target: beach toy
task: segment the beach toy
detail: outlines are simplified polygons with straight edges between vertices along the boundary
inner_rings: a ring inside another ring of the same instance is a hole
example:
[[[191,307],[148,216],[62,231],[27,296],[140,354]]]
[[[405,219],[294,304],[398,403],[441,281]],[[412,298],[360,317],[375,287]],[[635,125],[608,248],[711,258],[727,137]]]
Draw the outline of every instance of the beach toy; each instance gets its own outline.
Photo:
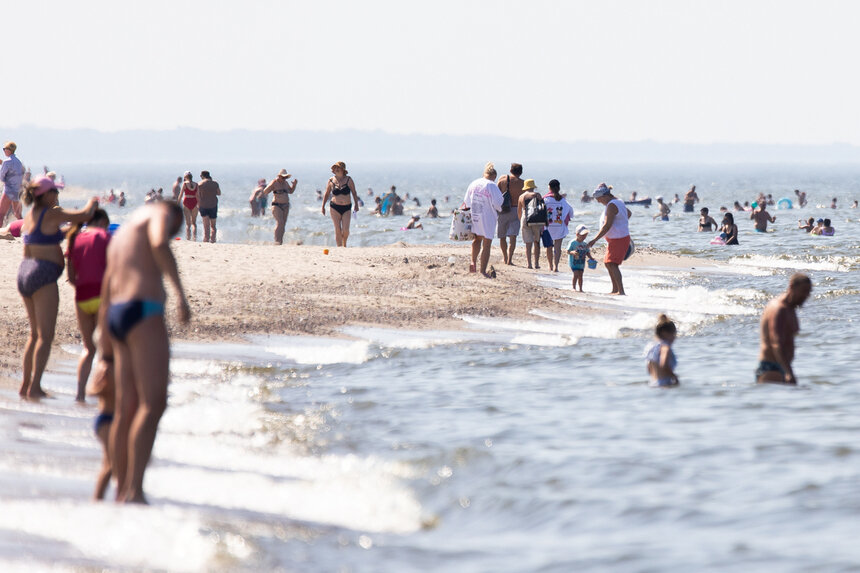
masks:
[[[710,244],[715,245],[725,245],[726,243],[723,234],[714,237],[710,242]]]
[[[113,234],[121,226],[117,223],[113,223],[109,225],[108,230],[110,234]]]
[[[792,201],[788,198],[785,197],[781,198],[777,201],[777,208],[780,209],[792,209],[793,207]]]
[[[324,255],[328,255],[329,253],[329,249],[324,249],[323,252]]]
[[[589,269],[596,269],[597,265],[597,260],[595,259],[588,259],[587,261],[587,265]]]
[[[758,203],[754,201],[754,202],[751,203],[751,208],[753,209],[757,208],[758,204]]]

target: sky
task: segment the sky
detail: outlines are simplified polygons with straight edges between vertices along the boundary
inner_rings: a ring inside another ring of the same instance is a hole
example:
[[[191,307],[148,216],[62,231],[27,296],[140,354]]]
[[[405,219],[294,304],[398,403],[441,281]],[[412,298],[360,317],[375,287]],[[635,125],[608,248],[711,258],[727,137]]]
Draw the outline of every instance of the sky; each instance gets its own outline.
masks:
[[[380,130],[397,134],[502,135],[546,141],[582,141],[799,144],[860,143],[860,75],[858,71],[860,4],[848,1],[684,0],[385,1],[151,0],[145,2],[28,0],[4,3],[0,20],[5,86],[0,97],[0,127],[92,128],[103,131],[189,127],[212,130]]]

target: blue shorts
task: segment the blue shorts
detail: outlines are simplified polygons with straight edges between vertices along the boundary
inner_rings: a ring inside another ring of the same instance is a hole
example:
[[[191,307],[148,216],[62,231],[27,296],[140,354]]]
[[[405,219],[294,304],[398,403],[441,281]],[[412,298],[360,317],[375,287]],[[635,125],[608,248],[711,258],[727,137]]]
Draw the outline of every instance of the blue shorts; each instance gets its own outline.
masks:
[[[199,208],[199,214],[203,217],[214,219],[217,219],[217,206],[213,208]]]

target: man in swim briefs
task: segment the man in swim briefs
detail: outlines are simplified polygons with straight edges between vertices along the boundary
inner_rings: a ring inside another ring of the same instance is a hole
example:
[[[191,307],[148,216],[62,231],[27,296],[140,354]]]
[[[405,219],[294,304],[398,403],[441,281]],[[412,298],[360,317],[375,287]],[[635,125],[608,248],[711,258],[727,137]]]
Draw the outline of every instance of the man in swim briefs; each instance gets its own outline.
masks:
[[[799,325],[795,309],[803,305],[811,293],[812,285],[810,278],[806,274],[798,273],[792,276],[786,292],[770,301],[763,312],[760,325],[761,341],[758,367],[756,371],[756,380],[760,383],[770,382],[774,383],[797,384],[792,368],[795,348],[794,339],[799,330]]]
[[[198,186],[198,190],[197,194],[199,211],[202,219],[204,230],[204,242],[216,243],[216,225],[218,205],[218,198],[221,194],[220,186],[212,179],[209,172],[205,170],[201,172],[201,180]]]
[[[109,333],[112,356],[102,356],[101,360],[109,362],[113,358],[116,383],[116,410],[110,436],[111,457],[117,481],[117,502],[146,503],[142,488],[144,473],[150,457],[159,421],[166,407],[169,366],[169,341],[164,317],[165,289],[162,281],[165,275],[175,289],[178,319],[183,323],[189,322],[190,310],[170,246],[171,238],[178,233],[183,221],[183,213],[178,204],[171,202],[157,202],[139,209],[115,233],[108,248],[107,263],[101,294],[102,306],[107,310],[100,315],[102,333]]]

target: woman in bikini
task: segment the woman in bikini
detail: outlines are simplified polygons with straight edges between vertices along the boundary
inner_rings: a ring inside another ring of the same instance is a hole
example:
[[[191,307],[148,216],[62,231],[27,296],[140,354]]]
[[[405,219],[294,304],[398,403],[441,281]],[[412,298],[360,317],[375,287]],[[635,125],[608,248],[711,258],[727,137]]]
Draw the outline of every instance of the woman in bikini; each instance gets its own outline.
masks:
[[[98,205],[97,199],[91,198],[82,210],[65,210],[58,205],[59,192],[54,182],[46,176],[40,176],[27,186],[22,195],[24,205],[33,207],[25,216],[22,231],[24,246],[24,257],[18,271],[17,285],[27,312],[30,329],[30,335],[24,350],[23,365],[23,382],[19,393],[22,397],[39,398],[47,396],[41,387],[41,379],[49,357],[56,327],[59,299],[58,279],[62,274],[64,267],[64,256],[60,244],[65,236],[59,227],[66,223],[81,223],[91,219]]]
[[[339,161],[330,167],[334,176],[328,180],[323,199],[322,212],[325,216],[325,204],[331,198],[330,206],[331,206],[330,214],[334,224],[337,246],[346,248],[351,217],[350,209],[357,213],[359,209],[358,197],[354,183],[347,170],[344,161]]]
[[[193,176],[190,171],[186,171],[184,175],[184,179],[179,196],[179,200],[183,207],[186,224],[186,239],[191,240],[193,226],[193,235],[195,242],[197,235],[197,227],[196,223],[198,211],[198,201],[197,196],[198,186],[193,180]]]
[[[283,237],[290,207],[289,195],[294,193],[297,183],[297,179],[293,179],[291,183],[288,180],[291,175],[286,169],[281,169],[275,179],[264,188],[262,195],[264,198],[269,192],[273,192],[272,207],[272,212],[276,222],[276,227],[274,233],[275,244],[280,245],[283,243]]]

